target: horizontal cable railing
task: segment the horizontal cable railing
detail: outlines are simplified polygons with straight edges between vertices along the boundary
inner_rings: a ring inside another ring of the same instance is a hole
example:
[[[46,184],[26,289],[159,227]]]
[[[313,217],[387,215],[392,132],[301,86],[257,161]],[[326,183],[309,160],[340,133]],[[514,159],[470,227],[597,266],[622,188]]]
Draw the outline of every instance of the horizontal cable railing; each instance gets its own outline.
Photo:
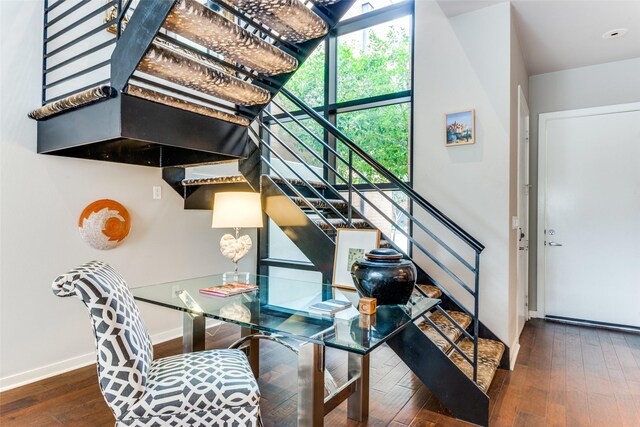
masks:
[[[280,111],[276,115],[267,108],[264,112],[264,120],[257,124],[267,138],[262,138],[252,129],[253,135],[263,147],[263,160],[278,177],[282,175],[269,160],[272,155],[290,169],[308,188],[312,187],[278,152],[280,147],[294,160],[306,166],[310,172],[326,185],[331,185],[328,180],[318,174],[304,159],[310,157],[335,179],[331,188],[341,188],[334,193],[338,199],[347,203],[348,209],[346,217],[336,210],[330,210],[348,226],[352,226],[352,219],[356,215],[366,219],[367,215],[353,206],[354,197],[358,197],[373,212],[389,224],[404,237],[413,249],[430,261],[431,265],[442,273],[439,280],[433,272],[428,272],[431,282],[438,286],[446,297],[473,319],[473,331],[472,335],[443,309],[438,307],[443,316],[459,330],[462,336],[473,343],[473,355],[466,354],[429,319],[425,319],[451,346],[462,358],[473,366],[473,380],[477,382],[477,360],[479,325],[478,314],[480,255],[484,246],[405,183],[400,180],[322,116],[286,89],[280,92],[309,118],[311,123],[320,125],[323,133],[333,135],[343,146],[332,146],[311,130],[300,115],[294,115],[273,99],[271,105]],[[469,247],[474,255],[472,260],[467,260],[462,254],[416,215],[417,208],[451,233],[454,239]],[[390,188],[403,194],[407,200],[407,207],[388,195],[384,189],[364,172],[354,165],[355,158],[387,181],[385,188]],[[379,206],[373,195],[389,204],[412,225],[406,229]],[[444,279],[460,288],[473,299],[472,308],[450,292],[442,281]],[[438,248],[444,250],[451,258],[451,262],[441,261]],[[315,148],[291,129],[292,125],[312,142]],[[466,280],[461,275],[456,264],[473,277]],[[367,192],[355,185],[355,179],[369,187]],[[313,195],[331,205],[326,198],[316,191]],[[295,143],[295,149],[285,141],[284,134]],[[427,248],[424,237],[430,239],[431,247]],[[279,137],[275,129],[283,131]],[[286,124],[278,118],[286,118]],[[317,209],[313,211],[323,217]],[[423,237],[417,236],[417,232],[422,233]],[[295,150],[302,150],[305,156]]]
[[[43,36],[41,101],[42,105],[73,95],[82,91],[109,82],[110,49],[116,44],[116,36],[105,30],[117,24],[117,16],[107,17],[107,11],[113,8],[120,10],[122,0],[113,0],[104,2],[59,0],[54,3],[47,0],[44,3]]]

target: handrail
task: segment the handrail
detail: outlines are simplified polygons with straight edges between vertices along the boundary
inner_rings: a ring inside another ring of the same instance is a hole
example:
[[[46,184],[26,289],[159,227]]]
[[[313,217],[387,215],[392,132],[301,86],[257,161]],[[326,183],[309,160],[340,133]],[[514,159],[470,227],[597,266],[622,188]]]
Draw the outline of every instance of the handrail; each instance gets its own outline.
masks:
[[[473,298],[473,310],[469,309],[456,298],[434,278],[430,276],[430,281],[440,289],[444,295],[464,313],[472,318],[473,334],[470,333],[442,308],[438,307],[443,316],[458,329],[463,337],[471,341],[473,345],[472,354],[466,354],[453,342],[428,318],[427,323],[434,327],[463,359],[473,366],[472,380],[477,383],[478,373],[479,307],[479,263],[480,253],[484,247],[472,237],[397,178],[316,112],[284,88],[282,94],[299,107],[301,112],[322,126],[324,130],[333,135],[348,147],[348,160],[335,149],[308,128],[290,112],[272,99],[272,103],[325,149],[348,167],[348,178],[343,177],[336,165],[330,163],[316,152],[266,109],[266,114],[270,120],[268,124],[262,122],[258,124],[271,135],[275,136],[269,129],[269,125],[277,125],[283,129],[339,179],[346,183],[348,193],[349,219],[350,224],[352,209],[352,193],[356,193],[386,221],[397,229],[414,246],[450,278],[470,294]],[[404,192],[409,201],[413,201],[429,213],[457,237],[462,240],[475,250],[475,261],[473,265],[414,217],[412,212],[390,197],[375,183],[370,180],[352,164],[354,153],[377,173],[389,180],[389,184],[397,191]],[[413,224],[422,230],[464,266],[474,274],[473,285],[469,285],[414,238],[413,233],[403,229],[374,203],[365,196],[353,183],[354,173],[364,180],[373,189],[387,200]],[[306,163],[283,141],[279,137],[274,138],[301,163]],[[337,191],[338,197],[344,201],[345,197],[335,187],[335,183],[329,185]],[[269,142],[259,140],[265,148],[272,152]],[[354,210],[359,216],[364,217],[363,213]]]
[[[377,161],[370,156],[343,133],[332,124],[285,88],[281,88],[281,93],[284,95],[308,115],[313,118],[329,132],[362,158],[369,166],[373,167],[376,171],[394,184],[400,189],[409,195],[410,198],[428,212],[441,223],[471,247],[479,254],[486,248],[472,236],[430,203],[406,184],[400,180]]]

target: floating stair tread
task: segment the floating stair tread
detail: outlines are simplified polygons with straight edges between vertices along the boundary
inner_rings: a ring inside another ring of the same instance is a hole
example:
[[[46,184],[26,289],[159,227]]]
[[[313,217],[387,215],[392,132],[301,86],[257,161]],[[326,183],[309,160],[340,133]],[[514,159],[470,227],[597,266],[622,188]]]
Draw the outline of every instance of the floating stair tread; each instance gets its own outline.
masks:
[[[290,183],[295,186],[306,187],[306,184],[302,180],[295,178],[287,178],[286,180]],[[309,185],[317,189],[325,189],[328,187],[324,183],[315,181],[307,181]],[[276,183],[280,184],[284,184],[285,181],[281,178],[277,176],[271,176],[271,179]]]
[[[242,28],[223,16],[194,0],[178,0],[163,25],[165,29],[180,35],[257,72],[269,75],[274,75],[296,71],[298,64],[297,59]]]
[[[454,344],[462,335],[462,331],[450,321],[439,311],[434,311],[429,318]],[[425,320],[424,320],[417,325],[433,343],[445,353],[448,353],[453,346]],[[461,327],[465,329],[470,325],[472,320],[469,316],[462,312],[446,310],[447,314],[457,322]]]
[[[266,90],[250,84],[197,60],[192,56],[187,56],[176,50],[154,43],[149,49],[139,64],[137,70],[185,87],[217,97],[236,104],[247,106],[265,104],[270,100],[270,94]]]
[[[442,296],[442,292],[440,289],[433,285],[421,284],[417,284],[418,287],[430,298],[436,299],[441,297]]]
[[[246,183],[247,181],[243,176],[239,175],[234,175],[232,176],[215,177],[199,178],[195,178],[183,179],[181,182],[183,186],[211,185],[212,184],[227,184],[242,183]]]
[[[331,209],[331,205],[338,210],[345,209],[348,207],[348,203],[342,200],[336,199],[330,199],[326,202],[319,198],[306,198],[306,201],[308,202],[317,209],[324,210]],[[305,199],[298,197],[291,197],[291,199],[297,205],[302,208],[309,208],[306,202],[305,204]]]
[[[324,231],[332,231],[332,230],[326,221],[327,221],[331,224],[336,228],[350,228],[363,229],[370,228],[369,224],[366,220],[362,219],[352,219],[352,226],[348,226],[346,222],[339,218],[332,218],[324,220],[317,218],[313,219],[314,223]]]
[[[380,240],[379,244],[379,248],[392,248],[392,243],[386,240]]]
[[[478,338],[478,364],[477,385],[483,392],[487,392],[497,369],[505,349],[504,344],[496,340]],[[473,367],[456,351],[451,351],[450,358],[471,380],[473,377]],[[473,360],[473,342],[465,338],[458,345],[463,352]]]
[[[40,107],[28,113],[28,117],[37,120],[42,120],[67,111],[85,106],[111,97],[115,94],[115,90],[111,86],[102,85],[78,93]]]
[[[281,36],[287,40],[296,43],[300,43],[323,36],[327,33],[328,27],[325,21],[308,8],[299,0],[228,0],[228,2],[234,5],[277,32]]]
[[[127,91],[128,94],[134,96],[183,110],[222,120],[243,126],[247,126],[251,123],[247,119],[194,103],[149,89],[129,84]]]

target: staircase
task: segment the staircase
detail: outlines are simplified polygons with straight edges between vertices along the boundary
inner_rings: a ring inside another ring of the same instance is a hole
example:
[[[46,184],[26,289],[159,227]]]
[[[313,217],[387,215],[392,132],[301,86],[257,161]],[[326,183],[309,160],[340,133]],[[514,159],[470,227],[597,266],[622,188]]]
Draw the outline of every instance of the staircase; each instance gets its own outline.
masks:
[[[479,320],[479,283],[481,244],[410,187],[398,179],[316,111],[282,87],[354,2],[350,0],[234,0],[201,2],[194,0],[111,0],[61,28],[58,24],[82,11],[82,4],[65,8],[66,0],[45,4],[42,106],[28,114],[38,122],[38,152],[49,154],[161,167],[163,178],[182,196],[185,209],[211,209],[216,191],[261,191],[265,213],[310,260],[306,262],[271,259],[263,253],[265,239],[261,239],[260,273],[272,265],[322,272],[324,280],[331,280],[337,230],[341,228],[381,229],[381,246],[395,248],[417,264],[419,293],[443,300],[433,311],[392,338],[388,343],[417,376],[457,418],[487,426],[489,415],[488,391],[497,368],[508,368],[508,348]],[[238,162],[238,174],[197,178],[187,177],[186,167],[227,162]],[[109,53],[109,59],[56,80],[55,72],[101,51]],[[67,92],[52,95],[52,90],[104,68],[109,77],[90,84],[76,84]],[[308,134],[315,143],[312,148],[282,123],[286,120]],[[316,135],[299,120],[299,112],[320,126],[324,134]],[[295,116],[273,98],[279,93],[300,110]],[[80,53],[67,53],[72,47],[96,36],[102,37]],[[385,181],[375,183],[355,165],[364,165]],[[406,219],[406,225],[380,206],[381,201]],[[74,35],[77,25],[98,20],[92,28]],[[407,243],[401,246],[387,230],[395,230]],[[389,191],[402,195],[403,203],[392,198]],[[321,167],[313,167],[303,159],[311,159]],[[285,142],[290,136],[296,145]]]
[[[28,114],[38,122],[38,152],[49,154],[158,167],[168,167],[221,162],[242,158],[248,142],[247,128],[353,3],[353,0],[294,0],[258,1],[236,0],[203,2],[196,0],[115,0],[100,2],[59,0],[52,2],[45,0],[42,84],[42,106]]]

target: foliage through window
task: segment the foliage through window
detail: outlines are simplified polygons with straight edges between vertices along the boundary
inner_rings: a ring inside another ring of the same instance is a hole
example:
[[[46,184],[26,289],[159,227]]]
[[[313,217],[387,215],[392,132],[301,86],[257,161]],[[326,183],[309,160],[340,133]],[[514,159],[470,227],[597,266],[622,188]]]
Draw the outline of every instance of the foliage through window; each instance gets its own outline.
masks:
[[[390,14],[386,23],[376,19],[374,25],[365,28],[368,12],[398,3],[411,4],[406,1],[382,0],[370,1],[358,0],[352,8],[351,17],[344,22],[351,23],[355,20],[362,20],[363,24],[353,31],[335,31],[340,36],[332,35],[334,42],[321,44],[287,83],[286,88],[308,105],[314,108],[346,134],[350,139],[401,180],[409,180],[409,162],[412,37],[412,18],[409,7],[398,13]],[[285,119],[283,112],[274,107],[271,113],[284,119],[285,126],[316,153],[334,164],[335,169],[346,177],[347,165],[327,153],[322,153],[322,147],[298,125]],[[287,144],[301,150],[301,157],[312,166],[322,166],[321,162],[288,135],[284,129],[277,125],[272,127]],[[360,158],[354,155],[354,165],[369,180],[375,183],[386,181]],[[326,137],[321,128],[303,115],[298,118],[322,140]],[[300,112],[297,107],[280,94],[275,101],[285,109],[293,113]],[[338,141],[335,146],[340,155],[347,156],[347,148]],[[325,66],[327,62],[336,65],[336,69],[326,74]],[[277,150],[288,160],[295,161],[292,155]],[[336,101],[330,105],[325,105],[325,96]],[[366,183],[363,178],[355,178],[353,183]],[[345,184],[338,177],[335,184]],[[338,61],[328,61],[331,55]]]
[[[410,90],[411,86],[411,22],[410,17],[404,17],[399,19],[339,37],[338,42],[338,73],[337,98],[338,102],[349,101]]]

